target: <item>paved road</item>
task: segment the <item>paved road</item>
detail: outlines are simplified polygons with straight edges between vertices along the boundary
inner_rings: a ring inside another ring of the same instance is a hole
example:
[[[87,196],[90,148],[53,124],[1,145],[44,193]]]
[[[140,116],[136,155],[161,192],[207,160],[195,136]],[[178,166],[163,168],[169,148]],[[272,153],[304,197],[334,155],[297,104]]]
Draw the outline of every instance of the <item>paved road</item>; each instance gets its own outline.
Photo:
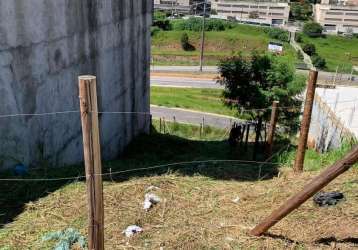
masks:
[[[216,83],[216,80],[212,79],[203,79],[191,78],[171,77],[166,77],[162,76],[164,77],[151,77],[151,86],[172,87],[194,88],[208,88],[219,89],[223,89],[223,87]]]
[[[174,108],[161,107],[157,106],[151,105],[151,113],[153,117],[158,119],[160,118],[164,118],[168,121],[173,121],[175,116],[176,121],[182,123],[187,123],[200,125],[204,120],[205,125],[208,125],[214,127],[221,128],[225,128],[223,129],[229,128],[234,121],[240,121],[234,117],[230,117],[218,115],[199,112],[193,111]]]
[[[185,72],[198,73],[200,67],[196,66],[154,66],[154,71],[152,67],[152,72]],[[333,72],[328,72],[320,71],[319,74],[319,81],[332,81],[333,78],[334,80],[335,73]],[[208,73],[217,73],[218,70],[216,66],[206,66],[203,68],[203,72]],[[337,81],[341,81],[339,80],[346,81],[350,76],[350,74],[338,74],[337,77]],[[298,73],[307,74],[308,74],[308,70],[297,70]],[[354,83],[358,83],[358,77],[357,74],[354,78]]]

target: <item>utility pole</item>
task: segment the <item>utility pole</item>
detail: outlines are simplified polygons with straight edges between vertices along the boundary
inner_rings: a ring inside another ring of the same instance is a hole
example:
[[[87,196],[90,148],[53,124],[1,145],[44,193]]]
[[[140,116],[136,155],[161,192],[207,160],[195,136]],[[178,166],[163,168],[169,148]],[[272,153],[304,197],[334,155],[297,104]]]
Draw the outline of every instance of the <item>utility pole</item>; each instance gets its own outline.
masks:
[[[206,8],[207,0],[204,0],[204,8],[202,24],[202,29],[201,42],[201,46],[200,63],[200,72],[204,71],[203,70],[203,62],[204,54],[205,38],[205,30]]]

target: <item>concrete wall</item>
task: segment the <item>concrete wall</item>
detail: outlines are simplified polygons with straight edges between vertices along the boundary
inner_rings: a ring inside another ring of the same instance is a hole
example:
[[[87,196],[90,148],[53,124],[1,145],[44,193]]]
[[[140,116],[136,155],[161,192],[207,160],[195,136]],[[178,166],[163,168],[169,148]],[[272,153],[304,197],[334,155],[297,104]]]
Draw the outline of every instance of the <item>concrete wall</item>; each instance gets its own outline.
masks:
[[[149,111],[149,72],[150,50],[150,29],[152,14],[152,1],[144,0],[0,0],[0,115],[23,113],[38,113],[73,110],[79,110],[77,76],[83,74],[92,74],[98,76],[99,111]],[[18,162],[38,166],[44,161],[56,166],[77,163],[83,160],[81,125],[79,113],[72,113],[47,116],[20,116],[8,118],[0,118],[0,168],[12,166]],[[124,114],[102,114],[100,118],[102,149],[103,158],[108,159],[116,157],[130,140],[139,133],[147,131],[149,127],[149,116]]]

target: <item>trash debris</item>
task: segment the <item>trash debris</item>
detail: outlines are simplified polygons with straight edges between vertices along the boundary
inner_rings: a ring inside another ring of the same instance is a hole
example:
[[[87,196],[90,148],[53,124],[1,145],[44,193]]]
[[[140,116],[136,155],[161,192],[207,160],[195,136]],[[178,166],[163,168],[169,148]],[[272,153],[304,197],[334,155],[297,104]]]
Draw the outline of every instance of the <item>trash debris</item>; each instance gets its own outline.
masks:
[[[87,249],[87,245],[86,240],[84,236],[82,236],[78,230],[72,228],[68,228],[68,229],[62,231],[52,232],[48,233],[42,237],[42,242],[48,241],[52,241],[56,240],[57,242],[54,248],[54,250],[70,250],[74,244],[78,243],[79,247],[82,249]]]
[[[240,197],[236,197],[236,198],[232,200],[233,202],[238,204],[239,202],[240,204]]]
[[[315,195],[313,199],[315,203],[316,204],[321,207],[324,206],[330,206],[335,205],[340,201],[344,199],[344,197],[343,193],[337,192],[320,192]]]
[[[159,203],[160,201],[161,203],[161,199],[156,195],[152,193],[149,193],[145,195],[145,199],[143,205],[143,209],[148,210],[154,205]]]
[[[130,225],[132,226],[128,226],[122,233],[126,235],[125,236],[129,238],[130,237],[131,237],[135,234],[143,232],[143,229],[140,227],[136,225]]]
[[[155,190],[159,190],[160,188],[156,186],[151,185],[153,186],[149,186],[146,190],[147,193]]]

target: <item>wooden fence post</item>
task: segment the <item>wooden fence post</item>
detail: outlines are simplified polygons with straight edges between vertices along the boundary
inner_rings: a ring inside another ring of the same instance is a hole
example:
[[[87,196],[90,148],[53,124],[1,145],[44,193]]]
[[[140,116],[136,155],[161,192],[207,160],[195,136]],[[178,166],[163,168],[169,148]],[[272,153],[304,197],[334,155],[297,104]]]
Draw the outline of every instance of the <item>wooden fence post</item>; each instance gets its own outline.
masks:
[[[304,164],[304,160],[306,149],[311,120],[313,106],[315,94],[316,85],[318,76],[318,72],[314,70],[311,70],[309,75],[309,79],[308,83],[305,103],[303,116],[301,126],[299,142],[296,155],[294,167],[294,171],[297,173],[303,172]]]
[[[79,93],[81,116],[83,138],[84,158],[86,174],[87,197],[88,201],[88,219],[89,223],[88,228],[88,242],[90,250],[104,250],[104,215],[102,173],[99,129],[97,98],[96,83],[96,76],[79,76]]]
[[[272,107],[271,114],[271,118],[270,122],[268,135],[266,147],[266,153],[269,158],[272,154],[274,137],[275,135],[276,126],[278,117],[278,106],[279,102],[278,101],[274,101]]]
[[[248,145],[250,130],[250,125],[251,124],[247,123],[246,131],[245,146],[245,153],[248,149]]]
[[[358,162],[358,146],[355,146],[351,152],[347,154],[344,158],[338,161],[324,171],[303,188],[303,190],[298,193],[285,202],[281,207],[276,210],[268,217],[262,222],[253,229],[250,233],[255,236],[260,236],[286,216],[301,205],[333,180],[351,168],[354,164]]]
[[[259,148],[259,139],[260,141],[262,127],[263,121],[262,115],[260,115],[257,122],[255,130],[256,133],[254,146],[253,153],[253,160],[256,160],[257,154],[257,152]]]

